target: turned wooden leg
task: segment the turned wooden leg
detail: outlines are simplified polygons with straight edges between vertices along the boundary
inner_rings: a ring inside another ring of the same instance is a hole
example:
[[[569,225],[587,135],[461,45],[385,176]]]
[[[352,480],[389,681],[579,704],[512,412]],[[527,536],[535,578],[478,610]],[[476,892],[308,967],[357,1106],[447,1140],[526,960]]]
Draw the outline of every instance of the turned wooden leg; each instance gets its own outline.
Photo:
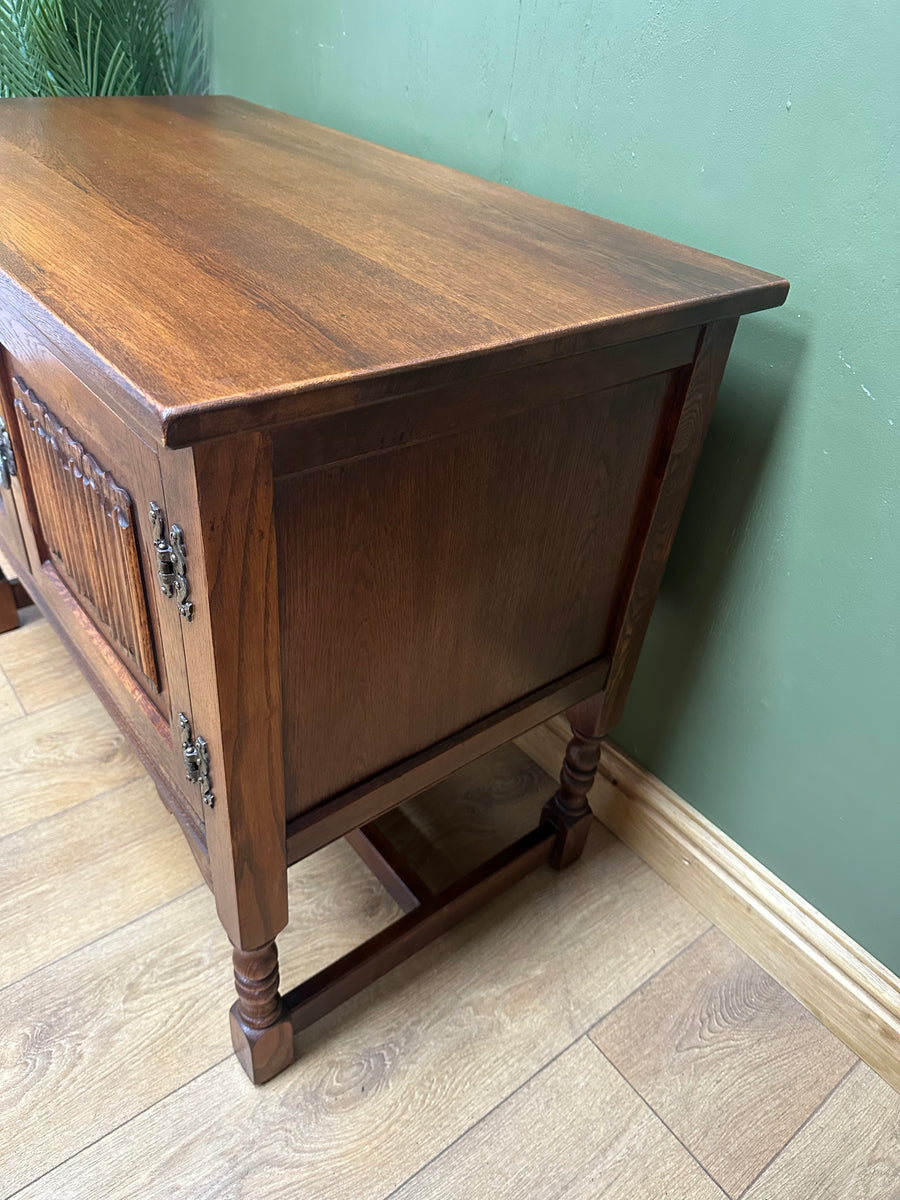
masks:
[[[579,857],[584,847],[592,819],[592,814],[586,796],[594,780],[600,757],[601,737],[582,733],[573,725],[573,735],[568,744],[560,776],[560,787],[543,809],[542,820],[551,822],[556,828],[558,836],[550,860],[552,866],[561,869],[569,865]]]
[[[293,1028],[279,992],[278,951],[274,940],[255,950],[246,951],[235,948],[233,954],[235,984],[238,998],[230,1011],[232,1040],[235,1052],[245,1071],[254,1083],[261,1084],[272,1078],[293,1061]]]
[[[12,585],[5,577],[0,569],[0,634],[16,628],[19,624],[16,599]]]

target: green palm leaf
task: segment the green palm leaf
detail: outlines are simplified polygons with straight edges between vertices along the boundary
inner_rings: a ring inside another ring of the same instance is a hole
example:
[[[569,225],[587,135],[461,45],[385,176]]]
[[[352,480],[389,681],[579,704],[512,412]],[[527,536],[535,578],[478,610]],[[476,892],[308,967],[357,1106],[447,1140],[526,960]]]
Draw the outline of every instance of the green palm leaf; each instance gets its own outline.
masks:
[[[0,0],[0,96],[148,94],[201,93],[208,89],[208,61],[205,31],[195,0]]]

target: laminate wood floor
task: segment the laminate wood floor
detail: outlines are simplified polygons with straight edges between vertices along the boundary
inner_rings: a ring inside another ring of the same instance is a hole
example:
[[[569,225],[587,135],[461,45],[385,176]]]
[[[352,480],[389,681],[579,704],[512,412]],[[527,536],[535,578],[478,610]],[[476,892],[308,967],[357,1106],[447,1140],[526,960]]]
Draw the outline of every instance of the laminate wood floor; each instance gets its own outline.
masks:
[[[227,1012],[232,997],[229,947],[189,851],[150,783],[45,622],[28,609],[24,626],[0,638],[0,1196],[37,1200],[265,1200],[270,1197],[322,1200],[530,1200],[607,1197],[611,1200],[898,1200],[900,1196],[900,1098],[736,947],[598,823],[582,860],[563,874],[542,870],[300,1037],[296,1065],[263,1088],[253,1088],[230,1053]],[[422,849],[421,871],[438,884],[532,826],[553,781],[511,745],[470,766],[406,807],[394,826],[412,850],[438,836],[439,851]],[[280,939],[284,978],[289,986],[390,922],[398,909],[342,841],[291,870],[291,924]]]

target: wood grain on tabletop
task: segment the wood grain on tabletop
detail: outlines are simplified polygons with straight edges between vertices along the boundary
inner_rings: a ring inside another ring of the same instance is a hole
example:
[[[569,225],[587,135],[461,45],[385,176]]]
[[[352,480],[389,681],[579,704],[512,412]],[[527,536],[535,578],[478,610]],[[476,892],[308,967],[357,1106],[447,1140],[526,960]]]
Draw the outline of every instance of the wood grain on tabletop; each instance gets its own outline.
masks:
[[[745,1194],[744,1200],[851,1200],[898,1200],[900,1196],[900,1095],[864,1063],[859,1063]]]
[[[22,829],[32,821],[48,816],[90,799],[101,791],[113,790],[144,776],[144,769],[118,728],[108,719],[101,703],[93,694],[82,695],[5,723],[0,730],[3,790],[0,806],[0,836]]]
[[[180,1190],[193,1197],[295,1197],[299,1178],[310,1195],[351,1195],[360,1200],[386,1196],[527,1079],[704,929],[706,923],[628,851],[597,827],[581,862],[561,875],[542,869],[298,1038],[298,1062],[263,1088],[253,1089],[231,1057],[83,1150],[25,1190],[23,1198],[89,1193],[131,1200]],[[296,977],[307,945],[293,946],[288,931],[280,937],[285,975]]]
[[[0,1143],[10,1145],[13,1133],[27,1153],[0,1158],[0,1195],[6,1197],[224,1059],[232,1063],[227,1011],[233,997],[230,946],[217,918],[212,896],[202,884],[105,937],[50,964],[0,992],[0,1067],[4,1079],[0,1121]],[[297,975],[321,968],[398,916],[398,910],[345,843],[336,843],[292,870],[289,882],[294,917],[280,939],[284,967]],[[238,1070],[227,1084],[235,1099],[247,1100],[250,1086]],[[73,895],[86,897],[83,879],[77,878]],[[155,859],[143,869],[158,876],[161,864]],[[41,924],[31,912],[26,929],[38,931]],[[179,838],[174,821],[151,801]]]
[[[723,1200],[723,1193],[589,1040],[579,1040],[395,1192],[389,1200],[509,1200],[594,1200],[600,1194],[606,1200],[632,1200],[636,1197],[673,1200]]]
[[[714,928],[592,1030],[590,1037],[730,1197],[738,1197],[856,1062],[856,1057],[780,986],[720,932]]]
[[[242,396],[289,393],[325,381],[346,380],[637,318],[647,334],[679,326],[679,312],[700,299],[714,303],[719,317],[782,302],[788,286],[780,278],[226,96],[165,98],[43,99],[4,104],[0,113],[0,210],[4,215],[0,270],[40,304],[68,327],[102,373],[112,362],[138,420],[165,423],[184,410]]]

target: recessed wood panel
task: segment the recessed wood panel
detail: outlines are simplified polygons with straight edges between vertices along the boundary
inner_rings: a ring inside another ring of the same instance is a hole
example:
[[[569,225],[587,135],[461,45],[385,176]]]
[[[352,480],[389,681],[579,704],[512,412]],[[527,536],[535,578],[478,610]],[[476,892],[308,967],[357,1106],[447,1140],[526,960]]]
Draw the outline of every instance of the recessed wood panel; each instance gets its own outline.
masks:
[[[676,373],[668,373],[554,404],[482,428],[292,476],[276,485],[284,716],[288,818],[465,727],[603,655],[621,586],[621,565],[653,467],[666,397],[674,392]]]

